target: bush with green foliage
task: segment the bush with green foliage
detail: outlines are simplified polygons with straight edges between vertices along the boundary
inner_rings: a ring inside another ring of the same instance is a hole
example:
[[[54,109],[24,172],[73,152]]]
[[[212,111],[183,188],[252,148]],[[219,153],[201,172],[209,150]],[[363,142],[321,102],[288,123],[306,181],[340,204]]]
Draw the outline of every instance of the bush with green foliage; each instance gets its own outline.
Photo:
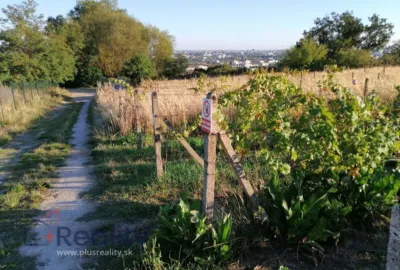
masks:
[[[366,50],[346,49],[344,49],[337,52],[336,57],[336,64],[343,67],[352,68],[358,68],[370,66],[374,63],[374,60],[372,56],[370,51]]]
[[[313,39],[309,38],[301,41],[298,45],[288,50],[285,54],[281,59],[279,63],[279,67],[288,67],[292,69],[296,69],[301,70],[305,69],[314,70],[319,70],[323,68],[326,63],[326,58],[328,51],[326,45],[318,45]]]
[[[128,78],[129,78],[132,84],[135,85],[140,85],[140,83],[144,80],[152,78],[156,76],[156,71],[155,67],[150,58],[146,55],[137,55],[139,56],[135,56],[132,60],[125,64],[124,70],[123,71],[123,75]]]
[[[321,84],[322,89],[336,95],[328,103],[320,97],[310,93],[304,93],[285,77],[261,74],[250,80],[248,87],[234,92],[228,93],[221,99],[224,105],[234,106],[236,110],[235,123],[220,123],[227,126],[235,139],[236,149],[244,155],[255,152],[260,162],[271,173],[265,176],[267,181],[262,190],[265,191],[266,203],[262,205],[261,211],[266,234],[296,242],[303,246],[310,246],[321,251],[322,247],[318,243],[324,242],[329,238],[337,238],[342,230],[351,226],[355,227],[370,224],[388,214],[395,200],[395,195],[400,186],[400,179],[390,171],[384,169],[385,161],[392,155],[399,137],[399,127],[385,106],[373,92],[365,98],[357,97],[349,90],[337,84],[332,73],[328,72],[327,78]]]
[[[185,73],[188,66],[188,59],[183,55],[177,55],[175,58],[169,59],[165,61],[164,65],[164,69],[162,75],[168,78],[175,78]]]

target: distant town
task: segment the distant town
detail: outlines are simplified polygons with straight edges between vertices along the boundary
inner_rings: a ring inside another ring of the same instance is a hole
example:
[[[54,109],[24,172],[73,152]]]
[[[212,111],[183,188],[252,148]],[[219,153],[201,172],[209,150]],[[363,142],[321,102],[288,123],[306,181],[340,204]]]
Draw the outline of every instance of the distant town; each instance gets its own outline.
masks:
[[[208,50],[179,50],[174,53],[177,54],[181,54],[185,56],[189,59],[189,66],[187,70],[189,72],[200,69],[207,70],[210,66],[221,65],[229,65],[233,68],[245,68],[250,69],[254,68],[274,66],[285,52],[285,50],[214,50],[216,51]]]

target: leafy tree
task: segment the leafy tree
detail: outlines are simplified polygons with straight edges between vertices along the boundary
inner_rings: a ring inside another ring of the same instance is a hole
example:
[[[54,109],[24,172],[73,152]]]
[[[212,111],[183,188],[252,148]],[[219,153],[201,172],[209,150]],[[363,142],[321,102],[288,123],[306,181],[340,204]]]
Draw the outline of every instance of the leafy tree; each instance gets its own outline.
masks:
[[[71,87],[88,86],[92,86],[96,85],[97,82],[101,81],[104,77],[103,71],[99,68],[90,64],[90,60],[87,62],[78,62],[77,67],[78,71],[73,81],[67,82],[67,86]]]
[[[50,17],[47,20],[46,30],[47,34],[56,34],[62,36],[67,44],[71,49],[77,58],[85,44],[85,38],[80,25],[75,21],[71,19],[66,18],[61,15],[58,15],[56,18]]]
[[[354,16],[352,12],[348,11],[341,14],[338,14],[334,12],[329,16],[325,16],[324,18],[318,18],[314,21],[315,26],[308,31],[303,32],[304,37],[311,37],[316,40],[319,44],[323,44],[327,46],[329,51],[329,56],[333,57],[339,50],[356,48],[359,49],[373,50],[382,49],[388,42],[393,34],[393,24],[387,22],[387,20],[381,18],[375,14],[369,18],[370,25],[364,25],[361,19]]]
[[[44,25],[43,16],[35,14],[37,5],[34,0],[28,0],[19,5],[9,5],[2,10],[7,18],[1,19],[0,42],[0,49],[2,61],[0,65],[2,68],[0,77],[9,81],[14,81],[19,82],[23,81],[48,80],[59,83],[71,78],[75,70],[75,64],[73,54],[63,38],[59,36],[53,35],[46,36],[43,31]]]
[[[318,45],[312,38],[308,38],[303,40],[296,46],[287,51],[281,60],[279,64],[283,67],[288,67],[294,69],[309,69],[314,70],[323,68],[325,59],[327,55],[328,51],[327,47],[324,45]]]
[[[188,59],[183,55],[180,54],[176,56],[176,57],[166,61],[164,65],[164,70],[163,75],[169,78],[173,78],[183,74],[185,73],[188,66]]]
[[[87,50],[94,53],[97,57],[93,59],[93,64],[103,70],[105,75],[111,77],[115,77],[119,75],[127,61],[136,55],[146,51],[146,43],[143,36],[144,26],[121,10],[111,9],[109,6],[100,1],[97,5],[91,5],[91,9],[87,10],[81,17],[79,21],[85,34],[87,42]]]
[[[88,0],[78,1],[74,9],[69,13],[69,17],[80,25],[85,37],[85,44],[80,57],[79,62],[88,62],[93,66],[100,68],[104,74],[109,77],[117,77],[121,75],[125,72],[125,67],[129,61],[138,56],[148,55],[159,72],[162,73],[164,63],[171,58],[173,51],[173,37],[166,32],[151,26],[145,26],[134,18],[128,15],[125,10],[119,9],[117,1],[106,0],[98,1]]]
[[[143,80],[151,78],[155,76],[156,76],[156,72],[155,67],[153,63],[150,58],[146,55],[139,55],[137,56],[136,56],[129,62],[125,65],[123,75],[126,77],[130,78],[133,84],[135,85],[139,85]]]
[[[162,73],[166,62],[171,59],[171,57],[173,54],[173,48],[174,38],[166,31],[162,31],[152,26],[146,28],[147,35],[147,39],[149,43],[149,49],[150,55],[154,62],[157,72]]]
[[[370,51],[366,50],[348,49],[343,49],[338,52],[336,56],[336,63],[340,66],[342,66],[352,68],[357,68],[364,67],[368,66],[372,64],[374,60],[371,55]]]
[[[371,17],[369,17],[370,25],[366,25],[364,33],[365,33],[365,37],[363,38],[363,42],[361,46],[362,49],[371,50],[375,50],[382,49],[386,46],[393,34],[393,28],[394,28],[393,24],[387,22],[387,19],[381,18],[376,14]]]

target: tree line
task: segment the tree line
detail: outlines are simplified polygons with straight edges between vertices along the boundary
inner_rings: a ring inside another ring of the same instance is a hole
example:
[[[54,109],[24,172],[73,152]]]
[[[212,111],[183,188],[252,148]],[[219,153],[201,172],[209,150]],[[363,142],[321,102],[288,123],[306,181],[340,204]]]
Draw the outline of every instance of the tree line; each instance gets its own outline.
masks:
[[[340,14],[334,12],[322,18],[318,18],[314,21],[314,25],[309,31],[304,31],[303,36],[294,47],[288,50],[279,63],[279,67],[283,68],[317,70],[321,70],[327,65],[331,65],[335,64],[342,67],[355,68],[365,67],[377,65],[396,65],[400,64],[400,41],[390,46],[387,45],[394,33],[393,30],[394,26],[385,19],[376,14],[374,14],[368,19],[369,23],[365,24],[349,10]],[[374,57],[372,53],[383,52],[380,57]]]
[[[126,10],[120,9],[116,0],[78,0],[76,5],[66,16],[60,15],[46,19],[41,15],[37,15],[37,3],[33,0],[27,0],[18,5],[9,5],[2,9],[5,16],[0,22],[0,83],[5,84],[16,82],[46,81],[63,84],[70,86],[87,86],[92,85],[106,77],[127,77],[132,83],[137,84],[144,79],[163,76],[168,77],[180,74],[186,69],[187,61],[181,56],[173,57],[174,37],[167,32],[150,25],[145,25],[128,14]]]

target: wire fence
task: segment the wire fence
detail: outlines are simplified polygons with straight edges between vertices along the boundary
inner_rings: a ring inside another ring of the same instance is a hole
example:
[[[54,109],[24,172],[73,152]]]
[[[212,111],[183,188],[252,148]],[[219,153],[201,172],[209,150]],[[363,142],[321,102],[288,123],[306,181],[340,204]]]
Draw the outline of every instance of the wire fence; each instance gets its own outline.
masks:
[[[7,107],[11,108],[15,111],[19,110],[22,106],[26,106],[33,101],[35,97],[41,96],[48,93],[49,89],[58,85],[50,82],[37,81],[39,82],[31,82],[11,83],[8,85],[0,85],[0,105],[4,119],[4,112]]]

